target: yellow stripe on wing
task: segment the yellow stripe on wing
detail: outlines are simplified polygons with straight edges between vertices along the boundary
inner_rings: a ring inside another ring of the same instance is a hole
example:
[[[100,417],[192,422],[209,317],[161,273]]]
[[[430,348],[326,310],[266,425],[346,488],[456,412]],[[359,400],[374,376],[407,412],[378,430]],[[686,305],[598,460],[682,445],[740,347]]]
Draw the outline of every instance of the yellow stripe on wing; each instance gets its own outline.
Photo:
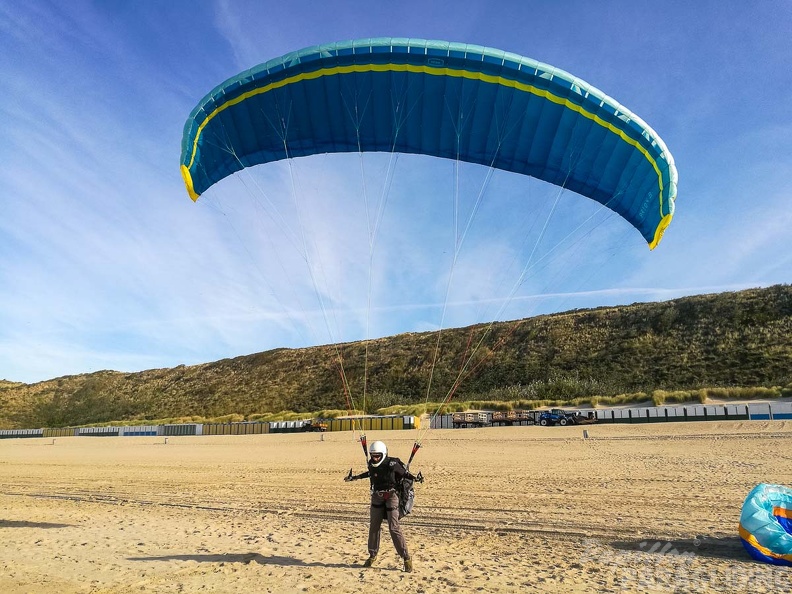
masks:
[[[213,118],[227,109],[252,97],[307,80],[313,80],[323,77],[355,73],[378,72],[403,72],[420,73],[436,76],[445,76],[476,80],[511,88],[540,97],[567,108],[594,122],[620,137],[623,141],[640,151],[658,175],[660,215],[662,219],[655,233],[655,240],[649,245],[652,250],[662,237],[663,232],[670,222],[671,215],[663,215],[663,193],[664,189],[662,173],[656,161],[640,143],[615,126],[567,99],[556,95],[548,91],[518,81],[479,72],[423,65],[399,64],[359,64],[320,69],[315,71],[303,73],[253,89],[216,107],[199,126],[196,132],[189,161],[186,166],[188,170],[192,167],[197,151],[198,142],[203,130]],[[182,170],[186,182],[190,180],[188,187],[191,196],[195,201],[198,196],[191,187],[191,177],[185,176]]]

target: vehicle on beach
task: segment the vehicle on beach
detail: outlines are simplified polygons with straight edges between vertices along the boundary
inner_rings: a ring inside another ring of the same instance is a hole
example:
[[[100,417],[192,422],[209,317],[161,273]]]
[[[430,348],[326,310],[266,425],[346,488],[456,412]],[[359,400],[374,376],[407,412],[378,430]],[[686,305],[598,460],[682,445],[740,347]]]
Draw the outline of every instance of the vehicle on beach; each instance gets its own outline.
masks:
[[[539,417],[539,424],[542,426],[559,425],[561,426],[572,425],[576,423],[576,412],[569,412],[562,409],[551,409],[548,411],[543,411]]]
[[[309,420],[304,423],[302,430],[305,432],[326,432],[328,428],[328,423],[315,420]]]
[[[597,417],[595,411],[589,411],[586,415],[579,411],[574,411],[573,417],[574,419],[574,424],[578,425],[589,424],[593,424],[597,423]]]
[[[568,411],[561,409],[554,408],[540,413],[538,421],[538,425],[545,426],[558,425],[563,426],[585,424],[593,424],[597,422],[596,415],[592,412],[585,415],[578,411]]]

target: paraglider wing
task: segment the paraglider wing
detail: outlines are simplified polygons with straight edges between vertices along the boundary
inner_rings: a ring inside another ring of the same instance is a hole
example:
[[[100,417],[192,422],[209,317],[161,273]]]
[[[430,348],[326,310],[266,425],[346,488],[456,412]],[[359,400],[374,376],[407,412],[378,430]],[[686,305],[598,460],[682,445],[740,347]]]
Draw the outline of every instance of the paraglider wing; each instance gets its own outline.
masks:
[[[324,153],[380,151],[423,154],[469,162],[527,175],[561,186],[604,204],[636,227],[653,249],[673,217],[677,180],[675,164],[663,141],[642,120],[600,91],[567,73],[519,55],[482,47],[448,42],[407,39],[377,38],[323,45],[288,54],[244,72],[213,89],[192,112],[186,124],[182,144],[181,169],[189,194],[195,200],[216,182],[246,167],[287,158]]]
[[[754,559],[776,565],[792,566],[792,489],[779,485],[759,484],[747,496],[742,509],[739,526],[739,533],[744,547]]]

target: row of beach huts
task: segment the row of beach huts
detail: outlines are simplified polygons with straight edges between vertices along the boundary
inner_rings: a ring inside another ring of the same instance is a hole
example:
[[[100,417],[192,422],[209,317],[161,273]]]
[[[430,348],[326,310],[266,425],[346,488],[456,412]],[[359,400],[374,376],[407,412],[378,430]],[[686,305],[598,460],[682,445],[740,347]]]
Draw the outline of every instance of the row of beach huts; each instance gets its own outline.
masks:
[[[761,402],[763,403],[733,404],[682,405],[651,407],[636,407],[589,409],[566,409],[567,413],[598,423],[647,423],[697,421],[754,420],[792,420],[792,402]],[[485,411],[447,414],[434,417],[430,427],[439,429],[463,427],[475,427],[505,425],[537,424],[542,411],[526,411],[493,412]]]
[[[333,419],[260,422],[194,423],[154,425],[81,427],[26,429],[12,429],[0,430],[0,438],[29,438],[42,437],[47,438],[81,436],[94,437],[167,436],[222,435],[234,435],[312,432],[361,430],[399,430],[420,428],[420,418],[415,416],[391,415]]]
[[[390,415],[332,419],[314,419],[291,421],[169,424],[157,425],[46,428],[32,429],[0,429],[0,438],[48,438],[72,436],[103,437],[222,435],[235,435],[308,432],[315,431],[340,431],[407,430],[420,428],[420,417],[409,415]],[[745,404],[721,404],[591,409],[579,409],[572,412],[595,423],[640,423],[741,420],[792,420],[792,402],[765,402]],[[431,429],[441,429],[474,426],[536,424],[540,411],[478,411],[433,416],[431,420]],[[469,421],[460,424],[460,418]]]

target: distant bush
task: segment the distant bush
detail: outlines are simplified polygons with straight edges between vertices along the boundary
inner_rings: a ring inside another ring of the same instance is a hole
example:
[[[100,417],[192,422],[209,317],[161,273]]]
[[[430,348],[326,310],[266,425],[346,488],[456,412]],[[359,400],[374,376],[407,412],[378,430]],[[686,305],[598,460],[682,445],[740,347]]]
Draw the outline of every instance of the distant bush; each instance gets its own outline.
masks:
[[[426,409],[426,414],[434,415],[437,414],[450,414],[456,412],[462,412],[470,409],[470,403],[462,401],[452,401],[448,403],[427,403],[425,407]]]
[[[699,400],[699,396],[690,391],[676,391],[656,390],[652,392],[652,400],[656,407],[669,403],[682,403]]]
[[[228,414],[208,419],[208,423],[224,423],[241,422],[245,419],[243,415],[239,414]]]
[[[253,422],[266,422],[272,420],[273,413],[265,413],[263,414],[259,413],[254,414],[247,415],[247,420]]]
[[[489,400],[485,401],[471,401],[469,404],[469,408],[483,410],[506,411],[513,410],[513,403],[506,401],[496,401]]]
[[[367,394],[364,406],[367,413],[373,413],[379,410],[402,404],[404,400],[404,397],[391,391],[379,390],[375,390]]]
[[[253,422],[287,421],[301,420],[311,418],[311,413],[301,412],[297,412],[286,410],[276,412],[259,414],[250,414],[246,416],[246,420]]]
[[[382,408],[375,412],[379,415],[410,415],[416,417],[426,414],[426,404],[408,404],[406,405],[400,404],[398,405],[390,406],[386,408]]]
[[[471,408],[470,402],[464,401],[452,401],[448,403],[436,403],[438,402],[427,403],[419,406],[423,407],[424,411],[422,414],[428,414],[433,415],[439,412],[439,414],[446,414],[465,411]],[[395,410],[399,407],[391,407],[387,410]],[[398,410],[406,410],[405,406]],[[389,414],[401,414],[395,412]]]
[[[317,411],[305,412],[297,412],[284,410],[272,413],[258,413],[250,414],[246,417],[248,421],[268,422],[283,421],[290,421],[316,419],[330,419],[352,415],[356,416],[367,414],[363,411],[357,410],[326,409]]]
[[[365,411],[359,410],[353,410],[351,411],[347,410],[333,409],[328,410],[323,410],[314,412],[312,416],[315,418],[320,418],[329,419],[348,416],[351,415],[357,416],[366,414]]]
[[[783,393],[783,389],[779,387],[726,387],[724,388],[705,388],[700,390],[703,395],[704,399],[710,398],[740,400],[767,399],[774,399],[782,397]]]
[[[606,406],[623,405],[641,403],[652,399],[649,395],[643,392],[619,394],[612,396],[596,396],[599,405]]]

